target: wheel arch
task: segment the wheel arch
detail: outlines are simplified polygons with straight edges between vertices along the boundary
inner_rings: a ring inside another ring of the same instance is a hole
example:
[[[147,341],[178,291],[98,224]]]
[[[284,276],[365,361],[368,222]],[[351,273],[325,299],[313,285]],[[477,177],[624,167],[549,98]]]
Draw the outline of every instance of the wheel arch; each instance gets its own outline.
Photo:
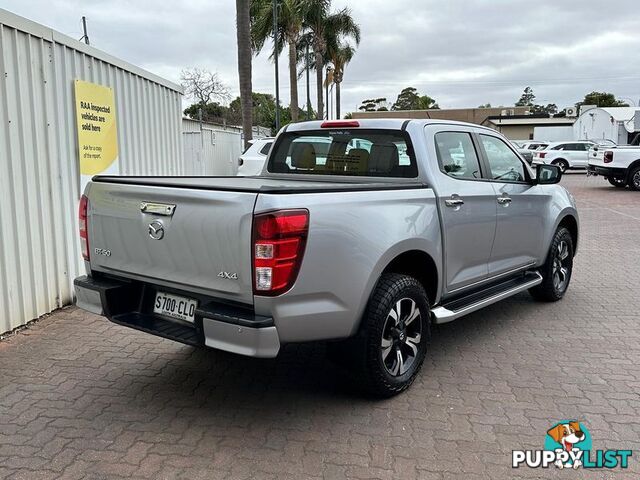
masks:
[[[574,257],[577,251],[579,237],[578,220],[573,214],[569,213],[561,218],[555,230],[557,231],[558,228],[563,227],[567,228],[572,238]]]
[[[421,284],[425,290],[430,306],[434,305],[438,297],[439,287],[439,278],[438,269],[434,260],[428,253],[422,250],[410,250],[401,253],[391,260],[383,270],[381,276],[386,273],[395,273],[408,275],[417,279]]]
[[[625,178],[625,182],[628,184],[631,180],[631,174],[634,169],[638,167],[640,167],[640,159],[638,159],[634,161],[627,167],[627,172]]]

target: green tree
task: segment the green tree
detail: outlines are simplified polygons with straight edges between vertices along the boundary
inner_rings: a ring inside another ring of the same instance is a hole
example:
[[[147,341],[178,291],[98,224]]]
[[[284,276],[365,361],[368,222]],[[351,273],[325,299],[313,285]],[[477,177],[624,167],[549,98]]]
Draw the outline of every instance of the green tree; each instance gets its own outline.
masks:
[[[195,103],[186,108],[183,112],[185,116],[197,120],[201,119],[205,122],[216,123],[222,123],[227,117],[228,108],[217,102],[212,102],[205,105]],[[238,123],[239,125],[241,122],[241,118]]]
[[[476,108],[483,109],[492,108],[492,105],[489,103],[487,103],[485,104],[480,105]]]
[[[346,66],[351,60],[355,53],[355,48],[348,44],[341,42],[339,38],[330,38],[328,42],[327,55],[333,65],[333,83],[335,84],[336,92],[336,118],[341,118],[341,84],[344,78],[344,71]]]
[[[530,112],[536,114],[540,114],[542,113],[547,114],[554,115],[558,113],[558,109],[557,105],[552,103],[553,104],[542,105],[538,105],[536,104],[531,106]]]
[[[252,125],[256,125],[270,128],[273,135],[277,134],[276,127],[276,104],[274,95],[252,92],[252,110],[253,112]],[[237,125],[241,118],[241,105],[240,96],[231,102],[227,110],[225,118],[228,124]],[[291,123],[292,117],[290,107],[284,107],[280,106],[280,114],[281,126]],[[298,117],[304,114],[299,108]]]
[[[412,87],[406,87],[401,91],[391,109],[396,111],[409,110],[439,109],[439,107],[435,100],[427,95],[420,96],[418,93],[416,88]]]
[[[515,106],[533,106],[535,101],[536,97],[531,87],[527,86],[524,90],[519,100],[515,102]]]
[[[252,50],[251,23],[250,0],[236,0],[236,28],[237,38],[238,60],[239,86],[240,90],[242,123],[245,148],[248,148],[252,139]]]
[[[584,100],[576,104],[577,106],[584,105],[596,105],[599,107],[628,107],[629,104],[621,100],[616,99],[614,93],[602,92],[598,92],[594,91],[585,96]]]
[[[387,99],[383,97],[380,98],[370,99],[363,100],[358,110],[367,112],[378,111],[389,111]]]
[[[298,62],[297,46],[303,32],[304,9],[309,6],[306,0],[278,0],[278,23],[277,27],[278,51],[272,53],[271,59],[282,52],[285,43],[288,47],[290,95],[290,105],[294,122],[298,121],[299,104],[297,66]],[[252,0],[252,37],[254,50],[258,52],[263,48],[265,41],[273,37],[273,0]]]
[[[310,35],[315,60],[317,107],[317,119],[324,119],[323,74],[323,69],[328,60],[326,56],[327,52],[327,38],[351,38],[358,44],[360,40],[360,28],[351,15],[350,9],[346,8],[334,13],[330,13],[331,0],[305,0],[307,5],[304,10],[305,17],[304,24]]]
[[[427,95],[423,95],[419,97],[418,108],[418,109],[423,110],[436,109],[440,109],[439,105],[437,103],[434,99]]]

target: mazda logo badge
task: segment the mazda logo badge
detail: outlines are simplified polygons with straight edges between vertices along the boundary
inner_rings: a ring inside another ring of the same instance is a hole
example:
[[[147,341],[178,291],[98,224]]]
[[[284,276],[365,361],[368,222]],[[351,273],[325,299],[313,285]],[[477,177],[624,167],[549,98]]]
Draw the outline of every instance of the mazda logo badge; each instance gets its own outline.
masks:
[[[161,240],[164,236],[164,228],[163,224],[159,221],[153,221],[153,222],[149,224],[148,231],[150,237],[155,240]]]

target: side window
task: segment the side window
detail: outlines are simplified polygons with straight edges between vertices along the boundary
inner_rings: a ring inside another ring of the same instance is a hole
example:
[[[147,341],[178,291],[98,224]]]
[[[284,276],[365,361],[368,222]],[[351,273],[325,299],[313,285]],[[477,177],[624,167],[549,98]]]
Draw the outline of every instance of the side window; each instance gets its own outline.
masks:
[[[588,151],[588,144],[584,143],[580,143],[578,144],[574,144],[573,146],[573,150],[580,151]]]
[[[561,144],[551,148],[551,150],[567,150],[568,145],[566,144]]]
[[[455,178],[477,179],[481,177],[479,161],[470,134],[461,132],[440,132],[435,135],[437,154],[443,170],[448,175]]]
[[[268,154],[273,142],[267,142],[261,149],[259,153],[266,156]]]
[[[506,143],[499,138],[487,135],[480,135],[481,141],[486,154],[490,169],[490,178],[495,180],[510,181],[526,181],[525,169],[522,162],[518,156],[508,147]]]

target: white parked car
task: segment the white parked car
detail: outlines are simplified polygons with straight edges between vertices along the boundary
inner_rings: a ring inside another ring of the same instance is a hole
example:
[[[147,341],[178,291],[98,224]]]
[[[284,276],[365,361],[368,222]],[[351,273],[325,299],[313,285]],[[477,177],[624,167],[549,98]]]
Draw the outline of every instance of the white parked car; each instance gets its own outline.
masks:
[[[534,164],[550,164],[557,165],[564,173],[567,169],[580,168],[587,168],[589,150],[596,145],[593,141],[581,141],[552,142],[544,149],[535,151],[534,158]]]
[[[522,143],[520,148],[528,150],[537,150],[546,148],[549,144],[549,142],[537,141],[527,141]]]
[[[238,158],[238,176],[253,176],[258,175],[261,173],[268,154],[274,141],[274,137],[264,137],[266,138],[257,139],[250,141],[250,147]]]

